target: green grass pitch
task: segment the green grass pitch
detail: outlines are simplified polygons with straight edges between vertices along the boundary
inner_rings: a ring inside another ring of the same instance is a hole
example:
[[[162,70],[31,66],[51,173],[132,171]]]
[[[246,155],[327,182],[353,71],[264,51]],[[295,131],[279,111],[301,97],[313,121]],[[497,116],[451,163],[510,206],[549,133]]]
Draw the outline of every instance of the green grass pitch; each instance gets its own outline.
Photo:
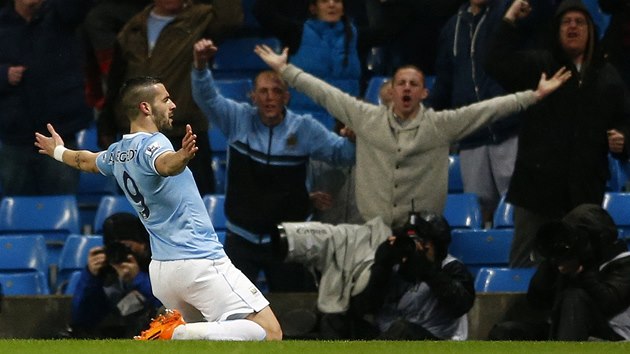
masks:
[[[358,341],[295,341],[291,340],[279,342],[221,342],[199,341],[168,341],[142,342],[127,340],[17,340],[0,340],[0,353],[7,354],[37,353],[54,354],[79,354],[83,353],[114,354],[128,353],[137,354],[175,354],[204,353],[213,354],[224,353],[243,354],[262,353],[269,354],[280,353],[285,354],[296,353],[305,354],[356,353],[360,354],[455,353],[507,353],[511,354],[524,353],[569,353],[573,354],[590,353],[604,354],[621,353],[630,353],[630,342],[588,342],[582,343],[552,342],[494,342],[486,341],[446,342]]]

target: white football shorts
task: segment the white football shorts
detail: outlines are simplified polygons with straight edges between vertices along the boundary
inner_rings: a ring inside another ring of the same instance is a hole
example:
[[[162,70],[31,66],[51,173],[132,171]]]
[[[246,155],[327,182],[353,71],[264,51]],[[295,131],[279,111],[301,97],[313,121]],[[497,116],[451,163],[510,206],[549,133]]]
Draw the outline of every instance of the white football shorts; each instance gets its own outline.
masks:
[[[153,293],[167,309],[178,309],[186,322],[193,322],[206,321],[211,322],[244,318],[254,312],[258,312],[268,306],[269,302],[255,285],[239,270],[232,263],[228,256],[217,260],[201,259],[194,259],[170,261],[160,261],[152,260],[149,269]]]

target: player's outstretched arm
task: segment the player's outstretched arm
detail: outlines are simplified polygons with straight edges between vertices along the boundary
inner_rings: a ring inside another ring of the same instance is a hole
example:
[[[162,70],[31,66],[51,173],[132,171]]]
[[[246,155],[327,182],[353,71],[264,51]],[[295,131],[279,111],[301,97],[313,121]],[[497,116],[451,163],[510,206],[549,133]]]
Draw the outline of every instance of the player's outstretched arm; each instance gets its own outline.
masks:
[[[37,132],[35,134],[35,145],[39,150],[39,154],[45,154],[58,160],[59,161],[77,169],[87,172],[98,173],[99,171],[96,165],[96,159],[99,154],[85,150],[73,150],[65,148],[63,140],[57,132],[56,132],[51,124],[47,124],[47,128],[51,135],[50,138]]]
[[[194,134],[190,125],[186,125],[186,133],[182,141],[182,147],[176,152],[168,152],[164,153],[157,158],[155,164],[156,169],[161,176],[172,176],[183,172],[188,163],[195,155],[198,150],[196,143],[196,134]]]

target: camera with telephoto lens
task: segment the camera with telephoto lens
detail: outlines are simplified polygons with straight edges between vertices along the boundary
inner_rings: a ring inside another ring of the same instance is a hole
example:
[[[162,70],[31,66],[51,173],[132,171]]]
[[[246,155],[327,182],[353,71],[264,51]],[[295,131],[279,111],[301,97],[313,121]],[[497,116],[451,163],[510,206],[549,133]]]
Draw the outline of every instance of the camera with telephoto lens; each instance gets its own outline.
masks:
[[[409,213],[409,218],[405,225],[401,228],[394,230],[394,236],[396,237],[393,246],[399,250],[400,254],[404,257],[409,257],[412,253],[417,251],[416,242],[423,242],[422,232],[418,232],[418,226],[419,214],[413,211]]]
[[[113,242],[105,246],[105,253],[108,264],[119,264],[128,261],[128,256],[133,254],[133,251],[126,244],[119,242]]]
[[[398,243],[399,237],[407,256],[414,252],[424,253],[424,251],[418,251],[416,247],[416,242],[423,245],[423,250],[425,242],[432,242],[435,250],[436,261],[441,261],[446,257],[451,239],[451,230],[449,225],[445,218],[441,215],[427,210],[417,211],[414,210],[414,203],[412,199],[412,209],[409,213],[408,219],[405,225],[395,233]]]
[[[536,241],[535,246],[538,253],[545,258],[547,258],[559,263],[565,262],[571,260],[577,260],[581,262],[588,260],[592,255],[591,247],[589,238],[585,230],[562,221],[552,221],[540,227],[536,237]]]

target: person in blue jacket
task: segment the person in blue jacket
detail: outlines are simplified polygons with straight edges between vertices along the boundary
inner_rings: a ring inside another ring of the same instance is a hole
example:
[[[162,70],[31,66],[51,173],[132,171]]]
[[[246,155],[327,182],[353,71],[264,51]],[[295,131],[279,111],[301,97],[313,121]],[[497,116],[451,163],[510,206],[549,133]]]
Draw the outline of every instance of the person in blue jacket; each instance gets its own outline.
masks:
[[[203,112],[226,136],[229,146],[225,210],[227,221],[226,252],[235,265],[251,280],[255,282],[261,269],[265,271],[266,278],[270,291],[313,291],[314,286],[305,268],[297,264],[285,264],[273,255],[270,236],[275,229],[275,225],[283,221],[305,221],[310,213],[309,195],[306,184],[307,168],[310,159],[325,161],[337,165],[352,166],[355,160],[355,147],[353,143],[329,130],[309,115],[299,115],[285,108],[289,98],[288,86],[276,72],[264,70],[256,77],[252,94],[253,105],[246,103],[238,103],[222,96],[217,92],[212,75],[206,64],[218,50],[210,39],[202,39],[194,45],[194,66],[192,73],[193,98]]]
[[[255,2],[253,11],[258,20],[267,31],[281,40],[283,45],[289,48],[292,62],[298,61],[303,68],[310,73],[322,78],[345,79],[359,79],[361,72],[360,58],[358,52],[359,31],[348,13],[351,9],[346,0],[307,0],[292,4],[296,14],[283,14],[283,1],[271,0],[264,0]]]
[[[309,18],[298,18],[285,16],[280,13],[281,1],[257,1],[254,7],[254,13],[266,29],[274,36],[280,39],[283,45],[289,48],[291,61],[308,72],[334,85],[336,80],[345,80],[341,89],[353,95],[359,95],[362,70],[359,52],[359,40],[366,41],[372,41],[372,34],[362,33],[360,39],[358,29],[348,15],[347,0],[307,0],[308,4],[300,3],[294,6],[308,6]],[[309,98],[303,95],[292,95],[290,107],[309,107],[314,105]]]
[[[104,245],[90,249],[86,267],[82,270],[81,277],[72,300],[72,336],[83,338],[130,338],[146,327],[162,306],[161,302],[152,293],[148,270],[151,254],[149,243],[149,235],[137,216],[127,213],[116,213],[106,219],[103,226]]]

